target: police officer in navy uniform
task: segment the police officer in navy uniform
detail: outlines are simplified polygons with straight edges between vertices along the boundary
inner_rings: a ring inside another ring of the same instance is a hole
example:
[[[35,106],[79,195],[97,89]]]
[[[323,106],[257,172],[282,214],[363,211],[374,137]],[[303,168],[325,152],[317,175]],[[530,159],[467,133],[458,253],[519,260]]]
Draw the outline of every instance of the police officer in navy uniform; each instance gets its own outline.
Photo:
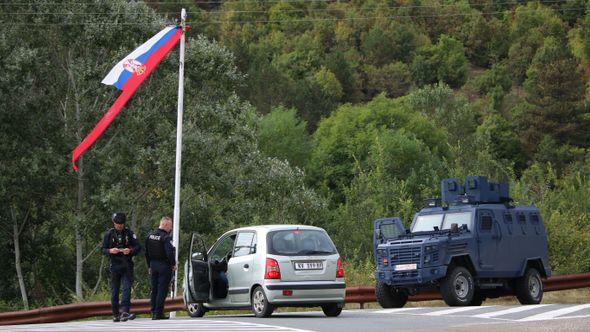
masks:
[[[145,248],[146,246],[145,255],[151,278],[151,298],[150,298],[152,317],[153,320],[164,319],[169,319],[164,314],[164,309],[165,301],[169,288],[173,273],[176,269],[175,249],[172,243],[172,238],[170,233],[172,229],[172,219],[169,217],[163,217],[157,230],[149,233],[146,239]]]
[[[140,252],[141,247],[134,232],[125,226],[126,218],[125,213],[113,213],[112,219],[114,227],[107,231],[104,237],[102,249],[102,253],[110,258],[111,302],[114,322],[133,320],[135,315],[129,313],[131,304],[130,301],[132,284],[134,280],[134,267],[132,258]],[[122,284],[121,314],[119,310],[119,292]]]

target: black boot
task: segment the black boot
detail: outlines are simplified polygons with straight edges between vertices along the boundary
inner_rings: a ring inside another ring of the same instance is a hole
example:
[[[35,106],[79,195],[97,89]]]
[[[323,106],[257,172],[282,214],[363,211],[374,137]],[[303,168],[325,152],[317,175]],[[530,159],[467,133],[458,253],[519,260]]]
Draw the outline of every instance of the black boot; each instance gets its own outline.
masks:
[[[169,319],[169,317],[164,315],[163,313],[156,313],[152,315],[152,320],[164,320]]]
[[[121,315],[120,320],[124,322],[128,320],[132,320],[135,319],[136,315],[134,314],[130,314],[126,312],[123,312]]]
[[[120,322],[120,316],[118,315],[113,315],[113,322]]]

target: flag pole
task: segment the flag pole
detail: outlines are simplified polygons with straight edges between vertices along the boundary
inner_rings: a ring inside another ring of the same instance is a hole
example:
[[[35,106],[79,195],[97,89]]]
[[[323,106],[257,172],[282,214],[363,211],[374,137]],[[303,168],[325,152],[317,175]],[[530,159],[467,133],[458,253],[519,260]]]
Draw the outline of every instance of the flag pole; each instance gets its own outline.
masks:
[[[186,10],[182,7],[181,14],[181,24],[182,32],[180,42],[179,73],[178,99],[177,122],[176,158],[175,183],[174,209],[173,220],[173,244],[176,249],[176,257],[175,255],[177,269],[174,273],[174,283],[172,291],[172,296],[173,298],[177,296],[178,277],[178,268],[180,264],[178,262],[180,222],[180,198],[181,176],[181,163],[182,141],[182,120],[183,116],[184,72],[185,35]],[[171,318],[175,317],[176,312],[171,312]]]

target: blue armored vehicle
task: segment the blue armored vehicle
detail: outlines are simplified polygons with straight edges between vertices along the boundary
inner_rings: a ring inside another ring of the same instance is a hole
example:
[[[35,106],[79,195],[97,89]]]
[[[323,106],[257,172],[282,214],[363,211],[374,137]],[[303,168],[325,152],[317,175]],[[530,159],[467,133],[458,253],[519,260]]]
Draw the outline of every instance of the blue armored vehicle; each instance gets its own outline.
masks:
[[[442,199],[428,199],[426,206],[416,214],[409,229],[405,229],[399,218],[385,218],[374,221],[374,255],[376,262],[376,297],[383,308],[403,307],[409,296],[425,291],[439,290],[448,306],[479,306],[487,298],[493,298],[513,293],[522,304],[537,304],[541,302],[543,294],[542,278],[549,277],[551,273],[548,258],[547,236],[539,210],[533,206],[512,206],[507,184],[488,182],[486,177],[468,176],[463,186],[458,179],[446,179],[441,182]]]

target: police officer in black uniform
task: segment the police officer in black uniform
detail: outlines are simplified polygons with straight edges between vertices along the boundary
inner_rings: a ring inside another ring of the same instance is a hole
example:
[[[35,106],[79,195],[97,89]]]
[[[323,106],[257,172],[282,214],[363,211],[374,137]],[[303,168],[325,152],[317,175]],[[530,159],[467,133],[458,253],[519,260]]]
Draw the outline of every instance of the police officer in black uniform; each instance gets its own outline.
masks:
[[[133,320],[135,315],[129,313],[130,307],[131,288],[134,279],[134,275],[133,271],[134,267],[132,258],[141,251],[141,247],[136,236],[129,228],[125,227],[126,215],[120,212],[113,214],[112,219],[114,227],[107,231],[104,237],[102,249],[102,253],[110,258],[111,302],[114,322]],[[122,284],[122,298],[121,302],[122,312],[119,312],[119,292]]]
[[[172,243],[172,238],[170,233],[172,229],[172,219],[169,217],[163,217],[157,230],[149,233],[146,239],[145,247],[146,247],[145,255],[151,278],[151,298],[150,298],[152,317],[153,320],[164,319],[169,319],[164,314],[164,309],[165,301],[169,288],[173,273],[176,269],[175,249]]]

